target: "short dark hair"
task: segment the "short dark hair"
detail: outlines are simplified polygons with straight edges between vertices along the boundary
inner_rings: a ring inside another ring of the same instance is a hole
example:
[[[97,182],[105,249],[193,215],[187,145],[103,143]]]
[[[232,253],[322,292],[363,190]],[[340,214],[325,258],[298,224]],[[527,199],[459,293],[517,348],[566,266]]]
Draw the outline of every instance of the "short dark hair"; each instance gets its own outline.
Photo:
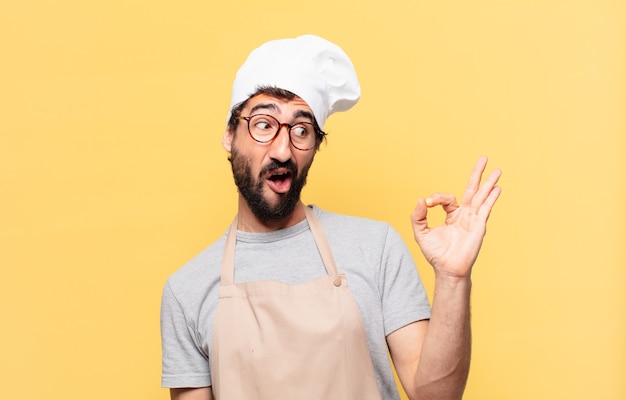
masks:
[[[248,102],[252,97],[263,94],[283,100],[289,101],[299,96],[290,91],[272,86],[261,86],[257,88],[256,92],[249,96],[247,100],[237,104],[233,107],[227,125],[229,131],[235,134],[240,120],[238,118]],[[313,123],[316,134],[316,144],[315,149],[318,150],[320,145],[326,138],[326,132],[322,131],[314,117]]]

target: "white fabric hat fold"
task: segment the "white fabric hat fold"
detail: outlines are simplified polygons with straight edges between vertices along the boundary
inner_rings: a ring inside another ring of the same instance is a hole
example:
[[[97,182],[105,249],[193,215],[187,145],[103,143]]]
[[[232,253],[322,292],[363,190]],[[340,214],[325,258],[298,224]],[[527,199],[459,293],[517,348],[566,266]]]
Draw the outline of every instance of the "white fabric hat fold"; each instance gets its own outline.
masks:
[[[233,86],[230,108],[246,100],[261,86],[272,86],[293,92],[305,101],[313,111],[318,124],[322,129],[326,120],[332,113],[350,109],[360,99],[360,87],[356,73],[350,59],[340,47],[322,38],[312,35],[305,35],[294,38],[275,40],[267,42],[251,52],[247,59],[238,71]]]

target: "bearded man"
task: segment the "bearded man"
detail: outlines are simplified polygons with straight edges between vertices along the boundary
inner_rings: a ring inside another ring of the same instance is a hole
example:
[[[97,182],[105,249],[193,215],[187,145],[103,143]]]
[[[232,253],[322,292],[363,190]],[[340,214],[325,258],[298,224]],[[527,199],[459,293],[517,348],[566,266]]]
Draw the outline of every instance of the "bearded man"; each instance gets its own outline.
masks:
[[[352,63],[341,48],[317,36],[309,35],[272,41],[253,51],[236,75],[228,120],[222,143],[228,153],[238,194],[238,214],[226,233],[168,279],[163,292],[161,315],[163,362],[162,386],[169,388],[173,400],[244,399],[399,399],[391,363],[410,399],[461,399],[469,371],[471,342],[469,308],[472,267],[480,249],[491,210],[499,195],[499,170],[494,171],[480,184],[487,160],[482,158],[477,161],[460,204],[450,194],[437,194],[419,200],[411,216],[415,239],[436,273],[432,308],[408,249],[396,231],[386,223],[332,213],[302,202],[300,196],[315,155],[325,136],[323,126],[329,114],[350,109],[360,99],[360,88]],[[445,225],[431,229],[427,223],[427,209],[440,205],[447,214]]]

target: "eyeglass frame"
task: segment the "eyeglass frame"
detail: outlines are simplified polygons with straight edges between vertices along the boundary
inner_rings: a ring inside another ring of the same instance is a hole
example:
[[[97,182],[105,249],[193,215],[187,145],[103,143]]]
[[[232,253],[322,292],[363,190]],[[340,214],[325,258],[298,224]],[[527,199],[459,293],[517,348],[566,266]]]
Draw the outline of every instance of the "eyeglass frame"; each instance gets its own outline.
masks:
[[[278,136],[283,127],[287,127],[290,143],[295,149],[302,151],[308,151],[316,148],[326,135],[327,133],[318,128],[316,123],[307,121],[302,121],[292,124],[282,123],[274,116],[267,114],[256,114],[248,116],[237,116],[236,120],[245,120],[247,123],[247,129],[250,137],[255,141],[262,144],[271,144]],[[250,119],[256,116],[266,116],[272,118],[278,123],[278,128],[272,138],[266,141],[261,141],[254,137],[250,130]],[[313,128],[316,136],[315,144],[311,148],[304,149],[297,147],[294,143],[291,136],[291,129],[296,126],[303,123],[306,124],[310,124]]]

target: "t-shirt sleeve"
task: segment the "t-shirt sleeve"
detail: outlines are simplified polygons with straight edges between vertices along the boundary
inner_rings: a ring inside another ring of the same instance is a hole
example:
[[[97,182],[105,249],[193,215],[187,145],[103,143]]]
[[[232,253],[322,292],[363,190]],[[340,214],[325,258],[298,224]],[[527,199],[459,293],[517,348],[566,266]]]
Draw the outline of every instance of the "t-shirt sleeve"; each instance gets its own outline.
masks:
[[[183,308],[173,292],[169,280],[163,289],[161,308],[162,369],[162,378],[161,385],[165,388],[202,387],[211,386],[210,372],[208,356],[202,351],[193,326],[188,320]]]
[[[380,282],[382,297],[385,336],[410,323],[430,318],[431,312],[429,301],[412,256],[409,250],[399,234],[393,228],[389,227],[383,254]]]

